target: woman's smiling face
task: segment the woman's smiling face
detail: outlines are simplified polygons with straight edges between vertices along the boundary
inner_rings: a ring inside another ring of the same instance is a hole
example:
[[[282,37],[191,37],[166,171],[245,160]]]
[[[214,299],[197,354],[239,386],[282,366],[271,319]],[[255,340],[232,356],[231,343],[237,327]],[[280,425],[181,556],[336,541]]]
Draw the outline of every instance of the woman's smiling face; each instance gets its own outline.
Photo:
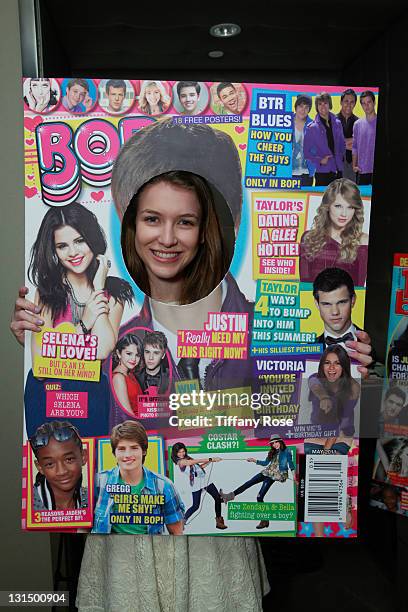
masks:
[[[68,272],[72,272],[76,274],[81,274],[85,272],[95,256],[85,240],[77,230],[70,226],[63,226],[54,231],[54,240],[55,252],[61,264]]]
[[[141,356],[138,348],[136,344],[131,344],[120,351],[116,351],[122,365],[130,371],[132,370],[139,364]]]
[[[160,90],[156,85],[152,85],[152,86],[146,88],[146,94],[145,94],[147,102],[152,106],[156,106],[160,101],[161,97],[161,93]]]
[[[180,281],[183,277],[186,268],[194,259],[197,254],[200,244],[201,207],[195,191],[163,181],[149,185],[142,191],[139,198],[136,219],[135,245],[136,251],[146,268],[148,278],[152,292],[156,284],[163,281],[167,282]]]
[[[337,355],[334,353],[328,353],[325,361],[323,365],[323,369],[326,379],[330,382],[336,382],[341,377],[343,370]]]

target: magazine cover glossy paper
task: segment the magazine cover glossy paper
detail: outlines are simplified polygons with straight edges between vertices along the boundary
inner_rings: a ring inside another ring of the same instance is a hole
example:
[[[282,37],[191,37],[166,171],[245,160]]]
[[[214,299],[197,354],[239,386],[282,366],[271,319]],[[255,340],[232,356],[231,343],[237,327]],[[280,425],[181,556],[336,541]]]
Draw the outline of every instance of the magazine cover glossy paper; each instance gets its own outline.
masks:
[[[137,534],[191,534],[350,537],[357,535],[356,522],[360,377],[353,344],[364,327],[364,308],[378,92],[377,88],[177,81],[70,78],[24,78],[26,282],[30,298],[40,307],[41,330],[25,346],[23,528]]]
[[[394,260],[386,358],[386,375],[382,395],[379,424],[379,438],[377,439],[371,493],[371,505],[408,517],[408,405],[407,401],[408,379],[408,254],[394,254]]]

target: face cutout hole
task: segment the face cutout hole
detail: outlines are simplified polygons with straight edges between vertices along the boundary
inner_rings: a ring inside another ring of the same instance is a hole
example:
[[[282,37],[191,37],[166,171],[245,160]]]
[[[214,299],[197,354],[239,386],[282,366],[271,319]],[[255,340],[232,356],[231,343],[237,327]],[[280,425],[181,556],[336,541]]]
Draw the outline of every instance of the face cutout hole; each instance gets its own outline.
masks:
[[[132,199],[123,217],[121,240],[123,257],[130,275],[139,288],[149,297],[162,302],[176,304],[191,304],[209,295],[222,281],[229,269],[234,252],[235,240],[234,223],[230,209],[225,199],[219,191],[201,176],[187,171],[171,171],[154,177],[142,186]]]

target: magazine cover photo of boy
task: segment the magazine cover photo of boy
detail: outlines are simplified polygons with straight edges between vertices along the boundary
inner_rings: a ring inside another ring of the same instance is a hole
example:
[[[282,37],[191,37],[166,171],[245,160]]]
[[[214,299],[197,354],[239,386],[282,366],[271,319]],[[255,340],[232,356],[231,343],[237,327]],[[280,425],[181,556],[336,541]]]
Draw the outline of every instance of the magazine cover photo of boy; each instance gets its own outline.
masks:
[[[184,505],[172,482],[167,478],[148,469],[144,465],[148,447],[148,438],[144,426],[138,422],[129,420],[113,427],[110,438],[112,451],[118,465],[110,470],[105,470],[96,474],[96,505],[92,533],[147,534],[163,534],[165,527],[170,535],[179,535],[183,534]]]
[[[88,507],[88,488],[82,484],[83,478],[83,468],[88,462],[88,452],[84,449],[82,441],[76,428],[69,421],[53,421],[39,426],[29,441],[35,457],[35,465],[38,471],[32,491],[32,509],[36,511],[47,510],[69,510]]]

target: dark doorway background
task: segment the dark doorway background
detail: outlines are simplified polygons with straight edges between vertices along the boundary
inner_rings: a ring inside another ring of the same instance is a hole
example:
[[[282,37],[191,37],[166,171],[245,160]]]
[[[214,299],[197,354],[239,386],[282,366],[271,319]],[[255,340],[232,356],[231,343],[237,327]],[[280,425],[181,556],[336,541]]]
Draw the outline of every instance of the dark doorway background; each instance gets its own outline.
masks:
[[[366,324],[380,361],[384,361],[393,252],[407,252],[408,212],[405,177],[408,160],[404,119],[408,89],[405,66],[408,62],[408,9],[405,0],[355,0],[351,3],[326,0],[248,3],[248,8],[208,3],[155,6],[123,0],[119,3],[82,1],[72,4],[58,0],[21,1],[35,16],[37,65],[33,70],[32,59],[23,51],[23,74],[34,77],[34,69],[47,76],[119,77],[124,78],[191,79],[203,81],[221,81],[378,86],[380,91],[371,220],[366,307]],[[373,440],[362,440],[360,480],[360,538],[356,541],[325,540],[321,541],[262,539],[273,592],[265,601],[265,610],[281,605],[287,610],[336,610],[385,612],[408,609],[404,579],[408,562],[408,520],[368,507],[368,493],[372,462]],[[221,22],[234,22],[242,27],[241,35],[230,39],[215,39],[209,33],[210,26]],[[68,573],[74,574],[79,560],[71,564],[69,550],[66,559]],[[367,388],[364,404],[370,409],[373,389]],[[223,57],[214,59],[207,54],[214,50],[223,51]],[[72,555],[77,554],[80,543],[72,545]]]

